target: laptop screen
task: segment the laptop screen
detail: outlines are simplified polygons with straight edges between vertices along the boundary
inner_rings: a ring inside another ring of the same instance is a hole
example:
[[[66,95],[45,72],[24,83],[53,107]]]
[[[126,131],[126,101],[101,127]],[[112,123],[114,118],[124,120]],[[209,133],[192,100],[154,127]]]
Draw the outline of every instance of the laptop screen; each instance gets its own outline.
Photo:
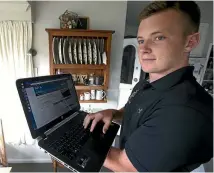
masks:
[[[38,80],[24,80],[20,83],[22,95],[23,95],[22,103],[24,102],[25,106],[27,109],[27,115],[26,115],[32,130],[35,131],[42,129],[47,130],[46,126],[52,124],[50,125],[54,125],[74,112],[78,109],[79,105],[78,99],[76,93],[75,87],[71,78],[71,75],[58,75],[46,78],[42,77],[35,78]]]

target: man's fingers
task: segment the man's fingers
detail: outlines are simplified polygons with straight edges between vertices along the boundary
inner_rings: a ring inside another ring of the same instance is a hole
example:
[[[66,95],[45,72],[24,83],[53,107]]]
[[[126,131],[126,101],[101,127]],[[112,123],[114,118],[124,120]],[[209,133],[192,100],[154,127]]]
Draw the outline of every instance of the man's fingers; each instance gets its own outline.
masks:
[[[112,122],[106,122],[103,127],[103,133],[105,134],[109,127],[111,123]]]
[[[94,129],[97,123],[97,121],[98,120],[94,119],[91,126],[90,131],[92,132]]]
[[[86,128],[87,128],[91,120],[92,120],[96,117],[95,116],[94,114],[89,114],[85,117],[83,125],[85,129]]]

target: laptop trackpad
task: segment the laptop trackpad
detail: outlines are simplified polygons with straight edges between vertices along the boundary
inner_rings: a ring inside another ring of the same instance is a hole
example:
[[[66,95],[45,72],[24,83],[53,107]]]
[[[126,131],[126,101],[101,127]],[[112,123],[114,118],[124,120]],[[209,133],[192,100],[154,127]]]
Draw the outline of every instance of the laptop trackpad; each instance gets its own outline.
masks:
[[[85,168],[87,164],[90,159],[90,158],[87,154],[83,154],[79,156],[76,160],[77,163],[80,167]]]
[[[117,131],[119,128],[119,126],[115,126],[113,125],[108,129],[106,134],[103,134],[102,130],[103,126],[102,124],[101,126],[97,126],[90,136],[90,137],[84,146],[80,154],[76,160],[78,165],[83,168],[89,170],[94,170],[94,165],[101,168],[108,152],[113,142],[114,138],[116,135]]]

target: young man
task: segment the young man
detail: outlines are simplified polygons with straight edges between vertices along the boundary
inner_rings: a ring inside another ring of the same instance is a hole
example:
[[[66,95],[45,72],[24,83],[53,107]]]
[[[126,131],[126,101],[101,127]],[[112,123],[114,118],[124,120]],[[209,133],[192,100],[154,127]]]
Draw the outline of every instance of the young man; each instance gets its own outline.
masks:
[[[149,80],[141,81],[135,86],[127,103],[123,109],[119,110],[107,110],[92,114],[87,115],[84,122],[84,127],[87,127],[90,121],[92,121],[91,132],[99,121],[104,121],[103,133],[105,133],[113,119],[122,119],[122,127],[120,137],[121,144],[120,149],[112,147],[109,152],[104,164],[104,166],[114,171],[127,172],[137,171],[142,172],[147,171],[151,172],[186,171],[192,171],[201,164],[209,161],[213,156],[213,98],[198,84],[193,76],[193,68],[188,65],[188,57],[191,51],[198,45],[200,37],[198,32],[200,21],[200,10],[196,3],[191,1],[154,1],[143,10],[140,16],[141,20],[138,31],[139,54],[139,58],[143,71],[149,73]]]

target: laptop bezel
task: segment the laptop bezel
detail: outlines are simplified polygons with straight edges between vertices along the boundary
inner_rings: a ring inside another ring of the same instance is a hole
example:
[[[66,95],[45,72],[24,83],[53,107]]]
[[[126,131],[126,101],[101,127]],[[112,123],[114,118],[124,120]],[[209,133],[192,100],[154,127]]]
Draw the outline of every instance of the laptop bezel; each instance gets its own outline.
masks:
[[[30,115],[29,114],[28,109],[25,98],[24,99],[24,94],[22,91],[22,83],[28,82],[45,81],[58,79],[62,78],[66,78],[65,77],[71,80],[72,84],[74,85],[74,83],[71,74],[59,74],[55,75],[51,75],[35,77],[19,79],[16,80],[16,85],[20,99],[28,125],[33,139],[44,136],[44,133],[51,128],[65,119],[74,113],[80,110],[80,105],[78,99],[77,93],[75,89],[75,85],[74,88],[74,90],[72,94],[77,98],[77,103],[76,107],[72,110],[66,113],[54,120],[42,127],[36,130],[33,127],[33,126]]]

